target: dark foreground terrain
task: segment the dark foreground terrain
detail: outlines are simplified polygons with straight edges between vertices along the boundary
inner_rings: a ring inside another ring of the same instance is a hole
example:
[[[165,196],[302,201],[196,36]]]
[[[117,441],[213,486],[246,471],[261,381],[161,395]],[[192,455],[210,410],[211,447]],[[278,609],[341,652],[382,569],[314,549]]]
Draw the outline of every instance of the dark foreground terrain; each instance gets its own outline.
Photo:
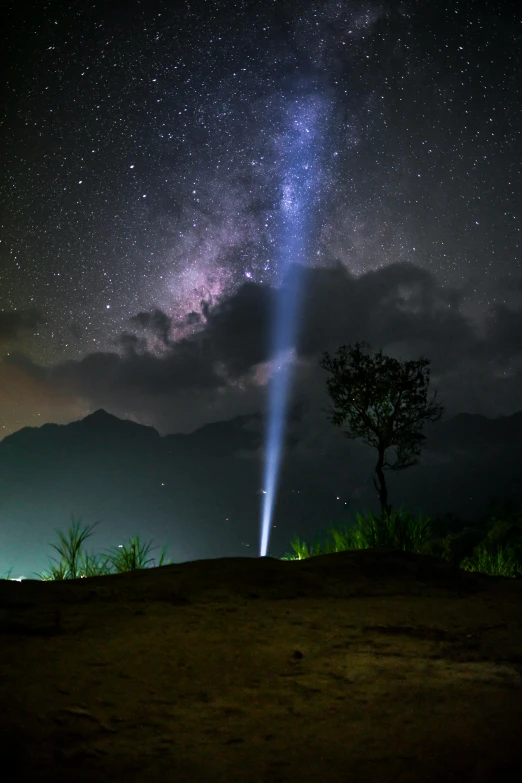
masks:
[[[485,782],[522,779],[522,581],[470,574],[433,558],[384,549],[323,555],[304,561],[236,558],[198,561],[119,575],[66,582],[0,582],[0,776],[6,781],[92,782],[249,783]]]

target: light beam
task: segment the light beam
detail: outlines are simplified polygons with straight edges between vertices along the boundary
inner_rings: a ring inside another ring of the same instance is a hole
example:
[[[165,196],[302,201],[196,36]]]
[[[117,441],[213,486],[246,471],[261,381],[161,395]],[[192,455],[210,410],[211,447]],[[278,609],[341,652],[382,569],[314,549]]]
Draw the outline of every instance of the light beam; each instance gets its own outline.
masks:
[[[280,141],[280,152],[283,163],[283,173],[280,204],[281,227],[280,248],[280,262],[284,280],[277,296],[271,338],[271,358],[277,366],[269,382],[268,397],[268,422],[265,449],[264,484],[260,538],[260,556],[266,556],[280,472],[284,426],[287,413],[293,365],[292,358],[287,355],[294,347],[298,321],[303,267],[307,260],[312,232],[312,212],[320,187],[319,155],[320,143],[320,122],[324,108],[322,100],[316,96],[309,96],[294,101],[289,110],[288,129]]]

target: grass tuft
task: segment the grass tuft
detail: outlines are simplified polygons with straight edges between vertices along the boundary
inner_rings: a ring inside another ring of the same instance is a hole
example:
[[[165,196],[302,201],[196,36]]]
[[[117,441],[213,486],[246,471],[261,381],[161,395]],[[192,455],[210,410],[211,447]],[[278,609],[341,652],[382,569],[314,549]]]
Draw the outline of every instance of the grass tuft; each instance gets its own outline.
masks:
[[[459,525],[460,530],[455,529],[455,520],[432,520],[421,513],[416,517],[401,507],[388,515],[356,514],[356,524],[340,529],[331,528],[324,539],[318,538],[310,545],[296,535],[291,542],[293,552],[282,555],[281,560],[298,560],[329,553],[372,548],[391,548],[424,554],[430,554],[458,565],[465,570],[512,578],[522,578],[522,512],[511,509],[503,518],[497,509],[483,518],[478,526]],[[167,546],[163,548],[157,564],[149,555],[153,542],[142,543],[138,535],[100,555],[91,555],[83,552],[83,545],[99,522],[83,527],[73,516],[71,526],[67,534],[58,529],[59,544],[51,544],[60,557],[52,559],[48,570],[36,575],[43,580],[65,580],[121,573],[169,564],[165,559]],[[6,578],[11,579],[11,568]]]
[[[297,536],[290,542],[294,552],[285,554],[281,560],[297,560],[334,552],[373,548],[391,548],[423,554],[430,554],[455,563],[465,570],[482,572],[489,575],[522,578],[522,512],[511,512],[509,520],[503,520],[494,515],[482,521],[481,528],[465,528],[459,533],[452,531],[440,538],[434,533],[436,526],[429,517],[425,518],[421,514],[416,518],[401,506],[399,510],[392,511],[390,515],[356,514],[356,525],[340,530],[331,529],[327,532],[331,539],[322,542],[316,540],[310,547]]]
[[[99,556],[85,554],[82,549],[83,542],[91,535],[94,528],[98,522],[81,529],[79,520],[75,522],[74,517],[67,536],[61,529],[57,531],[60,541],[59,545],[51,544],[61,557],[60,561],[54,557],[56,565],[50,563],[49,570],[36,575],[45,581],[56,580],[65,580],[122,573],[147,568],[151,564],[155,568],[155,560],[147,557],[152,545],[152,541],[147,544],[142,543],[138,536],[131,538],[128,544],[123,544]],[[166,545],[159,559],[158,567],[171,562],[165,562]]]

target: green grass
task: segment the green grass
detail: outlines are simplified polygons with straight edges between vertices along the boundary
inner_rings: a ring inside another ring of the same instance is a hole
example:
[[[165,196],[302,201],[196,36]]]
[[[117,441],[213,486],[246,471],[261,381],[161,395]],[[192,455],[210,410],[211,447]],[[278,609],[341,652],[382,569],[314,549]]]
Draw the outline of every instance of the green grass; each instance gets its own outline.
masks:
[[[495,515],[483,518],[477,527],[460,527],[460,531],[448,530],[444,536],[436,536],[437,524],[420,514],[417,518],[402,508],[388,515],[356,514],[356,524],[340,530],[330,529],[325,540],[316,539],[310,546],[297,536],[290,542],[294,552],[285,554],[281,560],[296,560],[336,552],[382,547],[424,554],[431,554],[455,563],[465,570],[476,571],[489,575],[516,578],[522,578],[522,512],[512,510],[504,520]]]
[[[394,511],[388,516],[384,515],[380,516],[369,513],[365,516],[356,513],[356,525],[339,530],[332,529],[327,532],[329,537],[322,544],[318,539],[310,547],[297,536],[291,543],[295,556],[287,555],[282,559],[301,559],[315,555],[357,549],[363,549],[380,547],[400,549],[404,551],[424,552],[428,543],[432,537],[432,532],[429,518],[423,519],[421,514],[417,520],[401,507],[398,511]]]
[[[330,528],[325,538],[318,537],[309,545],[297,536],[291,542],[293,553],[286,553],[280,560],[298,560],[329,553],[374,548],[391,548],[435,556],[458,565],[465,570],[512,578],[522,578],[522,511],[507,508],[485,516],[475,525],[464,525],[461,521],[446,517],[441,520],[433,520],[420,514],[417,518],[401,507],[389,515],[357,514],[355,524],[341,529]],[[50,562],[48,570],[34,575],[45,581],[74,579],[127,572],[172,563],[165,560],[166,550],[164,546],[157,564],[149,555],[153,543],[144,544],[137,535],[127,542],[99,555],[87,554],[83,549],[83,544],[91,535],[98,522],[83,527],[73,518],[68,534],[58,529],[59,544],[51,544],[60,557]],[[10,580],[11,568],[6,578]]]
[[[517,578],[518,574],[522,572],[522,566],[521,562],[517,557],[514,549],[498,547],[496,552],[488,551],[485,546],[481,546],[476,549],[474,556],[465,558],[460,562],[460,567],[466,570],[479,572],[491,575],[508,577],[509,578]]]
[[[146,544],[141,542],[138,536],[129,539],[129,542],[114,548],[100,555],[94,555],[85,553],[82,547],[85,540],[90,537],[98,522],[81,528],[80,520],[75,521],[73,516],[71,526],[67,534],[58,529],[59,544],[51,544],[60,557],[51,559],[47,572],[33,574],[44,581],[66,580],[121,573],[156,566],[155,560],[148,557],[153,542]],[[171,562],[165,562],[166,547],[164,547],[158,562],[158,567]],[[11,568],[6,578],[10,580]]]

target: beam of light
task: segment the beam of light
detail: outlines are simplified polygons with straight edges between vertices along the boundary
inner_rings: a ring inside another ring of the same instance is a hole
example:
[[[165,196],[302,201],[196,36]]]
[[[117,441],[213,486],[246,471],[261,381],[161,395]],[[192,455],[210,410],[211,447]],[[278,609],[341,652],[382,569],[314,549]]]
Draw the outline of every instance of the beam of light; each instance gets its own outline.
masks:
[[[295,343],[298,321],[303,267],[308,259],[311,236],[312,213],[320,185],[319,156],[318,152],[321,145],[320,121],[324,119],[321,111],[322,101],[313,96],[293,102],[288,119],[289,129],[280,142],[283,170],[280,204],[281,227],[280,246],[280,267],[283,274],[283,281],[277,295],[273,321],[271,353],[276,369],[269,382],[268,397],[268,422],[265,447],[264,484],[260,538],[260,556],[266,556],[280,472],[284,426],[287,413],[292,375],[292,361],[289,355]]]

